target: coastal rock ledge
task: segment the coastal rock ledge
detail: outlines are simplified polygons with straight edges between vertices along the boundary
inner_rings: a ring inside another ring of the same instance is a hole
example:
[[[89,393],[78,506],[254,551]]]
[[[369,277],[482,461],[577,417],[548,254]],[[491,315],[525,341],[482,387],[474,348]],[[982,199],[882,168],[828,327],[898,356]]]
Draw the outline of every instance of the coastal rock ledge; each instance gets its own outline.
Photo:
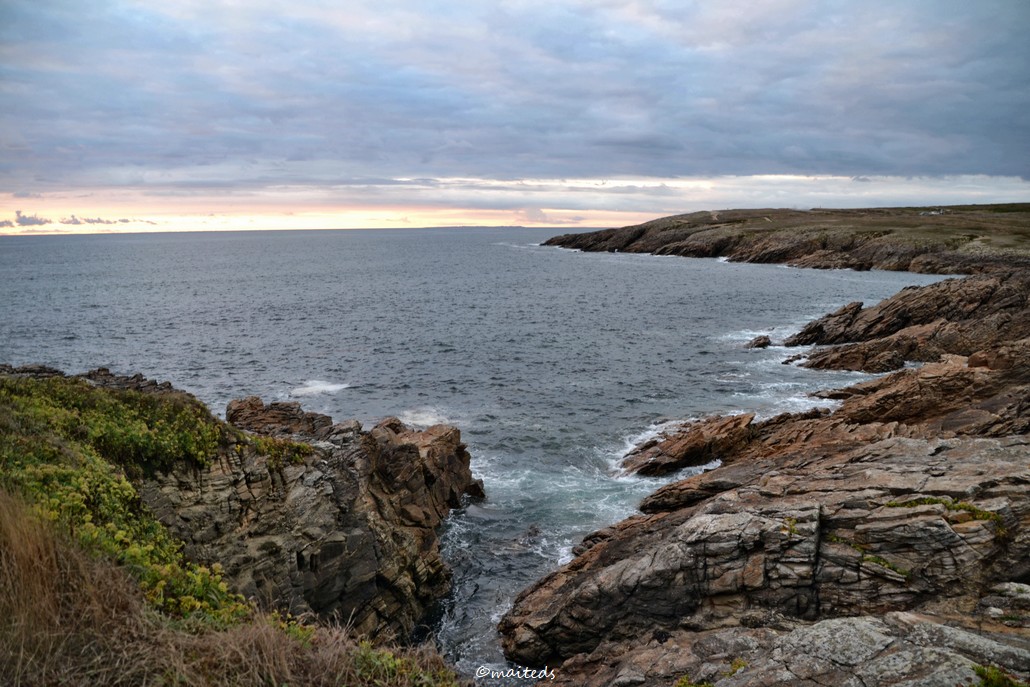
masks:
[[[1019,683],[986,680],[1005,675],[1024,681],[1030,678],[1030,281],[1026,272],[1000,268],[989,273],[906,290],[874,307],[853,304],[808,326],[787,345],[822,345],[808,354],[821,368],[870,369],[866,362],[891,356],[890,369],[910,360],[924,363],[846,388],[817,394],[840,402],[838,407],[757,420],[753,414],[702,419],[644,444],[628,454],[622,467],[640,475],[662,475],[718,460],[721,467],[661,487],[641,502],[639,514],[587,536],[574,550],[576,557],[520,594],[499,625],[506,656],[519,664],[554,668],[558,685],[769,687],[774,686],[925,687]]]
[[[972,665],[986,661],[1025,676],[1030,670],[1030,603],[1000,612],[991,590],[1003,582],[1026,582],[1030,574],[1030,446],[1028,438],[927,440],[894,437],[838,454],[793,456],[753,465],[731,465],[667,487],[644,502],[646,512],[586,538],[579,557],[522,593],[500,625],[508,658],[527,665],[561,665],[564,684],[668,685],[684,674],[699,682],[719,680],[735,660],[752,667],[716,685],[894,684],[929,675],[945,657],[954,677],[975,678]],[[924,654],[894,680],[847,682],[852,667],[899,652]],[[890,624],[858,618],[805,627],[801,621],[908,611]],[[826,646],[851,646],[858,657],[849,665]],[[955,645],[949,650],[926,638],[944,633]],[[819,633],[828,637],[821,645],[808,641]]]

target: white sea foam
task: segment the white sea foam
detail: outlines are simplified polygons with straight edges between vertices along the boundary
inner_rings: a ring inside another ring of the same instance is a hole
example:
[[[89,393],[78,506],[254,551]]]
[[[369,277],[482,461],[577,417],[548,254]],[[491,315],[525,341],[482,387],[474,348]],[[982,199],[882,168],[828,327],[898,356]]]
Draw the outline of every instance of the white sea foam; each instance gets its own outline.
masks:
[[[320,380],[306,380],[304,384],[290,391],[290,396],[298,397],[319,395],[324,394],[332,394],[351,386],[346,383],[336,383]]]
[[[604,456],[613,472],[621,472],[619,465],[622,459],[631,451],[638,446],[662,435],[673,431],[696,418],[686,418],[675,420],[669,420],[653,423],[642,431],[624,436],[621,441],[621,446],[609,451],[604,451]]]
[[[839,401],[814,397],[804,394],[777,398],[768,408],[759,410],[755,415],[758,420],[768,419],[782,413],[801,413],[817,408],[834,409],[840,405]]]
[[[418,428],[425,428],[439,424],[448,424],[453,422],[440,409],[429,406],[422,407],[411,409],[399,413],[397,417],[405,424]]]

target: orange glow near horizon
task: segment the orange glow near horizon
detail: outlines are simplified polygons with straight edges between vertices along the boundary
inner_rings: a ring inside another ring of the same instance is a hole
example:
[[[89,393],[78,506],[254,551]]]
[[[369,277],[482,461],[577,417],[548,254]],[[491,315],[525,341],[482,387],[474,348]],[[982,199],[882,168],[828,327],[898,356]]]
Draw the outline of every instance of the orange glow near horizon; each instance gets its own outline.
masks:
[[[396,207],[382,206],[334,207],[323,201],[301,201],[298,209],[264,196],[227,202],[223,199],[197,198],[180,204],[143,198],[118,198],[110,203],[97,203],[95,198],[67,197],[62,194],[38,198],[16,198],[9,196],[0,200],[0,218],[13,226],[0,226],[0,235],[50,235],[149,232],[411,228],[453,226],[526,226],[584,228],[623,226],[653,219],[657,215],[637,212],[601,210],[584,211],[563,209],[535,208],[528,210],[409,206]],[[17,223],[16,212],[21,212],[27,220],[23,226]]]
[[[27,195],[0,194],[0,235],[74,234],[175,231],[211,231],[387,228],[459,226],[524,226],[586,228],[626,226],[664,215],[663,208],[629,201],[634,190],[664,186],[666,182],[644,179],[607,180],[595,179],[537,179],[502,180],[457,178],[436,179],[398,178],[390,181],[334,186],[281,185],[257,189],[235,188],[216,193],[206,190],[115,188],[49,192]],[[696,192],[698,181],[668,182]],[[620,187],[630,194],[614,199],[609,194]],[[611,207],[617,202],[631,207]]]
[[[653,219],[657,215],[631,212],[604,211],[588,212],[543,209],[532,216],[520,211],[473,209],[371,208],[336,211],[268,212],[257,214],[145,214],[128,213],[122,208],[115,210],[47,216],[48,211],[26,212],[26,216],[37,216],[52,219],[48,224],[0,227],[0,236],[213,231],[420,228],[460,226],[523,226],[589,228],[630,225]],[[73,220],[66,224],[60,220]]]
[[[0,195],[0,235],[71,234],[143,232],[410,228],[453,226],[528,226],[575,229],[627,226],[678,213],[725,208],[790,207],[884,207],[1009,202],[1024,202],[1030,192],[1030,182],[1017,177],[986,177],[981,175],[923,178],[869,177],[859,183],[847,176],[753,175],[704,178],[542,179],[505,180],[461,178],[424,179],[403,178],[365,183],[321,186],[283,185],[260,188],[197,189],[159,188],[113,188]]]

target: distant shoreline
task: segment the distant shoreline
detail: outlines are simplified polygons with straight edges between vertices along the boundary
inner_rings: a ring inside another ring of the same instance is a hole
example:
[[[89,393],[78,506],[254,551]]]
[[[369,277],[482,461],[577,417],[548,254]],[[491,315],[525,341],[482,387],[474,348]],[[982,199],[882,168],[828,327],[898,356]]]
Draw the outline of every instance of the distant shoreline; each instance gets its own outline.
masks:
[[[802,211],[779,209],[719,210],[664,217],[640,225],[556,236],[543,244],[594,252],[624,252],[691,257],[717,257],[739,262],[776,263],[821,269],[848,268],[859,270],[877,269],[935,274],[969,274],[1017,267],[1030,269],[1030,203],[997,205]]]

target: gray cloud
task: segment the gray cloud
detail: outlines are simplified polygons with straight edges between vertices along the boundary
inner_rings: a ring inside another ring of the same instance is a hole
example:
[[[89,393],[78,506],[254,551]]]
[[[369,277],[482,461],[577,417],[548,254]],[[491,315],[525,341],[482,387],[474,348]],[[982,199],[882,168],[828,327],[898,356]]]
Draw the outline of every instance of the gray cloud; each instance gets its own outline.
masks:
[[[6,140],[0,186],[31,193],[98,186],[139,188],[161,194],[183,189],[259,189],[287,185],[330,187],[354,179],[471,177],[489,179],[786,174],[828,174],[845,176],[986,174],[1030,177],[1030,41],[1030,4],[1006,0],[861,3],[778,0],[766,3],[686,3],[567,0],[511,4],[457,3],[428,9],[421,3],[355,1],[335,9],[301,1],[284,10],[261,0],[240,7],[191,1],[162,6],[103,0],[89,13],[69,4],[12,0],[0,12],[2,64],[0,126]]]
[[[85,224],[92,225],[104,224],[108,225],[121,223],[119,220],[107,220],[100,218],[79,218],[73,215],[71,217],[62,219],[60,223],[68,225],[81,225]],[[121,220],[121,222],[127,222],[130,220]]]
[[[14,223],[21,227],[30,226],[39,226],[51,224],[51,220],[40,217],[36,215],[24,215],[21,210],[16,210],[16,216]]]
[[[60,224],[67,225],[113,225],[135,223],[143,223],[155,225],[154,221],[140,219],[122,218],[112,220],[100,218],[80,218],[72,214],[69,218],[64,218],[60,220]]]

